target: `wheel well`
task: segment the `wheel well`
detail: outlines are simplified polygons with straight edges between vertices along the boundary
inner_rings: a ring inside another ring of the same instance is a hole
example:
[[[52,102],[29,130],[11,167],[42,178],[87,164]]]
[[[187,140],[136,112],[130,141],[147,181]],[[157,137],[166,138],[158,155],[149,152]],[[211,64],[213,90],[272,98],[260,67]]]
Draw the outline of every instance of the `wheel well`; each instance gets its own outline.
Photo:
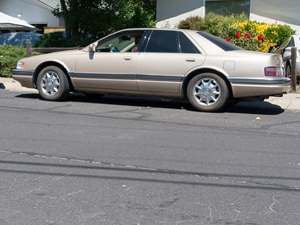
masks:
[[[212,73],[220,76],[226,83],[230,93],[230,97],[232,97],[233,96],[232,92],[232,88],[230,83],[227,77],[222,73],[213,69],[208,69],[204,68],[206,69],[199,69],[192,72],[187,76],[185,77],[182,88],[182,92],[184,97],[186,98],[187,96],[187,87],[190,80],[197,75],[205,73]]]
[[[73,90],[73,86],[68,72],[65,68],[65,67],[58,63],[57,62],[49,61],[50,62],[45,62],[39,65],[35,70],[33,76],[33,83],[34,87],[36,87],[37,79],[40,72],[45,68],[49,66],[55,66],[59,68],[65,73],[67,78],[70,85],[70,89]]]

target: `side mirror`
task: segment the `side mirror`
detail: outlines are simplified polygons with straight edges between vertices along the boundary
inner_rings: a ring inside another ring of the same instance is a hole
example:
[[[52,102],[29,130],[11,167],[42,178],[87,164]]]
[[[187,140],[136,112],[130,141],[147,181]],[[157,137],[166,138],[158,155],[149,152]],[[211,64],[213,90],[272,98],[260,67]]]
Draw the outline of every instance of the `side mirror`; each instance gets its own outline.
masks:
[[[95,44],[90,44],[92,45],[89,45],[88,49],[90,54],[92,54],[96,52],[96,48]]]
[[[91,46],[90,44],[88,48],[89,54],[89,59],[92,60],[94,59],[96,50],[96,45],[95,44],[91,44]]]

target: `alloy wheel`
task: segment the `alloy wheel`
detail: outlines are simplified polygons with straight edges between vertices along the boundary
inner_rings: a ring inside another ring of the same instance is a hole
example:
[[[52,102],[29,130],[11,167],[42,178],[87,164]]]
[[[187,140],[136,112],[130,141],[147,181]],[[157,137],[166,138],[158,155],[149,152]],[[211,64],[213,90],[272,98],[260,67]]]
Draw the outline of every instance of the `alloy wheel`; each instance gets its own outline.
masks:
[[[42,76],[41,81],[41,87],[44,94],[48,96],[52,96],[56,95],[59,90],[60,86],[60,79],[58,74],[54,71],[48,71]]]
[[[195,84],[193,89],[194,97],[198,103],[199,104],[203,106],[210,106],[216,103],[220,98],[222,93],[221,92],[220,84],[214,79],[210,78],[202,78]]]

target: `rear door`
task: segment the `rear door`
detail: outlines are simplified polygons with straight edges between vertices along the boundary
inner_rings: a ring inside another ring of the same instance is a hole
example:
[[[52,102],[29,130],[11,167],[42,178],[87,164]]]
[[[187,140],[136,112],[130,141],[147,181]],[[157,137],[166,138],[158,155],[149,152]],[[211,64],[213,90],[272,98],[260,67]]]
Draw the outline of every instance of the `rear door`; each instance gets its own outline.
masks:
[[[149,35],[147,43],[144,47],[144,49],[139,58],[139,71],[137,77],[138,88],[142,92],[150,94],[152,93],[169,96],[178,96],[180,93],[180,88],[184,77],[190,70],[199,65],[203,64],[205,58],[192,42],[186,34],[180,31],[154,30]]]

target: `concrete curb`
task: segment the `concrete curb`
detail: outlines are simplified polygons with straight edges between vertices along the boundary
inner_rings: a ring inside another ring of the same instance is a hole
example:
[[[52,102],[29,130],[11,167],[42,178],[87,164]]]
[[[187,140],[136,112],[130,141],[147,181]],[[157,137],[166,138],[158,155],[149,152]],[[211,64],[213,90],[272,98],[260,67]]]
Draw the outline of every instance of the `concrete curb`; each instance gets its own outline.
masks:
[[[265,101],[278,106],[279,106],[285,110],[297,112],[300,112],[300,94],[298,93],[290,93],[281,97],[271,97]],[[0,89],[5,89],[12,92],[38,92],[34,89],[31,89],[22,87],[19,82],[18,82],[11,78],[1,78],[0,76]]]

